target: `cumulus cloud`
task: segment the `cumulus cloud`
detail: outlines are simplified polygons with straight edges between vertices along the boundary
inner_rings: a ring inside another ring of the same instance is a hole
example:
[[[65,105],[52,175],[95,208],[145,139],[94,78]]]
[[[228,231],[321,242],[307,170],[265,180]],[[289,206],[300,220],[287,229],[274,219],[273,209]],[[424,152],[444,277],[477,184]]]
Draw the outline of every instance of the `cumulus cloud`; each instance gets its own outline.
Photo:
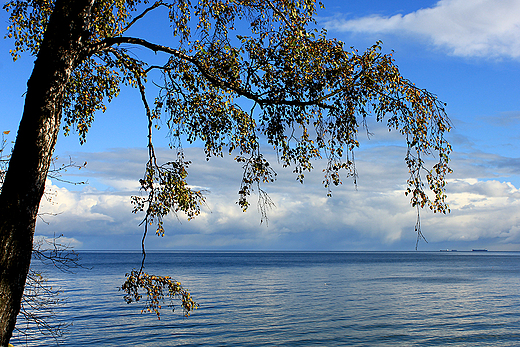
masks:
[[[139,216],[133,215],[131,211],[130,194],[126,192],[116,192],[112,190],[100,190],[86,185],[82,190],[70,190],[65,186],[58,186],[50,180],[46,180],[46,195],[42,200],[39,211],[41,218],[37,221],[36,234],[42,237],[49,237],[62,234],[67,238],[72,238],[76,240],[71,244],[75,247],[94,249],[118,248],[118,243],[125,246],[126,242],[124,235],[135,235],[140,233],[135,228],[140,222]]]
[[[415,35],[426,38],[436,46],[447,49],[452,55],[467,57],[491,57],[495,58],[504,57],[518,59],[520,55],[520,0],[504,0],[500,1],[488,0],[440,0],[434,7],[420,9],[412,13],[389,16],[374,15],[355,19],[336,18],[326,21],[325,26],[330,29],[359,33],[385,33]]]
[[[432,235],[432,240],[467,241],[473,241],[481,239],[490,239],[498,243],[494,248],[517,249],[520,242],[520,190],[508,182],[500,182],[496,180],[483,181],[475,179],[458,179],[450,182],[450,194],[451,214],[440,218],[428,218],[426,225],[435,231]]]

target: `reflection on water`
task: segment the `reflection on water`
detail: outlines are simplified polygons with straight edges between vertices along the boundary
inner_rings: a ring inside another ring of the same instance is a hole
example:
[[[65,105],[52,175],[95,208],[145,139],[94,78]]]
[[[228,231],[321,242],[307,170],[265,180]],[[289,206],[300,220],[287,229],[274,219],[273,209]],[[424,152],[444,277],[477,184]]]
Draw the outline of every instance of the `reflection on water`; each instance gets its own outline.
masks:
[[[123,282],[124,273],[139,265],[139,254],[83,253],[83,263],[92,270],[79,270],[76,274],[51,273],[54,283],[62,287],[69,301],[60,313],[62,318],[73,323],[63,341],[62,346],[346,346],[516,346],[520,340],[520,253],[428,253],[154,253],[147,258],[147,272],[171,275],[186,286],[201,306],[190,318],[183,318],[180,310],[174,313],[164,310],[160,321],[152,314],[140,314],[140,306],[126,304],[117,288]],[[49,345],[48,341],[32,341],[32,346]]]

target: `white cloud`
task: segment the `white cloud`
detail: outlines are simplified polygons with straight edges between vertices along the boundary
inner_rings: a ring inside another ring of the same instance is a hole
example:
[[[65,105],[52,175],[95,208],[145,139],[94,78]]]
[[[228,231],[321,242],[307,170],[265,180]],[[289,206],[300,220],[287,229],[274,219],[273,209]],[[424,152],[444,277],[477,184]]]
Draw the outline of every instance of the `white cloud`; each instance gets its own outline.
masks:
[[[451,214],[437,218],[431,215],[425,224],[428,227],[435,230],[431,238],[435,240],[469,241],[483,239],[494,239],[503,244],[520,244],[520,190],[508,182],[500,182],[495,180],[483,181],[475,179],[459,179],[449,182]]]
[[[121,193],[108,190],[103,191],[87,186],[79,191],[69,190],[65,187],[59,187],[47,179],[46,186],[47,198],[42,199],[39,211],[41,217],[37,222],[36,235],[47,237],[63,234],[65,238],[73,240],[72,246],[89,249],[119,249],[118,245],[123,245],[127,244],[126,236],[138,235],[142,232],[138,225],[141,217],[131,213],[130,192]]]
[[[353,19],[334,18],[327,21],[324,25],[330,29],[360,33],[385,33],[417,35],[427,38],[435,45],[447,49],[452,55],[468,57],[499,57],[520,58],[520,0],[441,0],[434,7],[421,9],[407,14],[399,14],[388,17],[377,15]]]
[[[125,205],[130,208],[127,197],[108,192],[103,192],[87,186],[81,191],[70,191],[63,187],[59,187],[53,184],[51,180],[47,180],[46,185],[46,196],[42,201],[39,212],[43,215],[60,215],[66,213],[67,216],[75,218],[78,222],[101,221],[113,222],[115,220],[114,216],[105,212],[121,205]]]
[[[413,249],[415,242],[415,211],[403,193],[408,171],[403,161],[405,148],[394,146],[383,146],[373,141],[372,148],[358,152],[356,156],[359,177],[357,190],[347,178],[343,185],[334,189],[332,198],[327,198],[322,183],[320,163],[316,163],[316,170],[308,175],[304,185],[298,184],[290,170],[277,168],[278,175],[275,183],[264,186],[277,206],[269,212],[269,225],[260,224],[260,216],[256,210],[256,196],[251,197],[252,207],[244,214],[236,203],[241,174],[240,165],[234,162],[231,156],[205,161],[201,149],[186,148],[186,158],[193,161],[188,176],[190,184],[208,188],[207,207],[203,207],[201,215],[188,223],[181,214],[178,219],[173,216],[166,219],[166,235],[163,239],[150,233],[147,242],[149,249],[227,249],[344,250]],[[48,188],[55,191],[54,204],[42,202],[41,212],[58,213],[56,217],[47,217],[49,224],[39,223],[37,230],[40,235],[63,234],[82,243],[82,249],[139,249],[143,228],[138,226],[141,216],[131,214],[130,196],[138,192],[126,189],[131,185],[129,179],[135,172],[141,158],[137,150],[122,149],[117,158],[126,158],[117,165],[118,174],[114,173],[114,167],[96,164],[96,156],[106,161],[106,153],[89,154],[89,162],[94,175],[102,180],[107,176],[115,183],[105,191],[86,186],[82,191],[72,191],[48,182]],[[492,180],[485,180],[487,173],[481,169],[487,164],[491,166],[499,157],[477,158],[478,167],[470,167],[476,163],[470,159],[455,164],[458,169],[448,185],[448,197],[452,212],[446,216],[422,212],[423,230],[432,245],[421,245],[422,249],[437,249],[436,242],[468,242],[490,239],[496,244],[511,243],[510,248],[520,248],[520,224],[520,191],[512,184],[500,180],[499,172],[510,172],[508,167],[494,167]],[[168,161],[172,153],[166,150],[158,150],[159,157]],[[125,187],[122,192],[113,187]],[[119,174],[121,182],[115,182]]]

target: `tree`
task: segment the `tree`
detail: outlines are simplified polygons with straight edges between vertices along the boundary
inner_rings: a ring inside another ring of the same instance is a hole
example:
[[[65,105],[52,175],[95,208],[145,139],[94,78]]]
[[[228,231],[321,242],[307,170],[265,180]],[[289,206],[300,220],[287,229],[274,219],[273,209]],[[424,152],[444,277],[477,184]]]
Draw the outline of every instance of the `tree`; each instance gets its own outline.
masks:
[[[105,111],[105,104],[117,96],[122,85],[135,87],[141,97],[148,122],[148,160],[141,183],[143,195],[134,197],[134,212],[143,212],[144,240],[150,226],[163,235],[163,217],[169,213],[184,212],[190,219],[196,216],[204,199],[202,192],[192,190],[187,183],[189,161],[183,156],[182,141],[203,141],[207,158],[234,152],[244,171],[237,204],[245,210],[249,206],[248,197],[255,189],[264,205],[270,202],[260,184],[274,181],[276,174],[264,156],[260,139],[275,149],[283,166],[292,166],[298,180],[303,182],[305,173],[313,168],[313,159],[325,158],[324,183],[329,195],[331,187],[340,183],[342,175],[356,176],[352,151],[358,146],[357,133],[372,118],[403,134],[409,149],[405,159],[410,172],[407,193],[416,208],[427,206],[435,212],[447,212],[444,189],[451,147],[443,136],[451,128],[442,104],[434,95],[402,77],[390,54],[383,54],[379,42],[363,53],[345,49],[343,42],[327,38],[325,30],[314,30],[315,0],[200,0],[196,5],[186,0],[161,1],[134,0],[11,0],[3,7],[10,12],[8,36],[14,39],[13,59],[25,50],[37,57],[28,83],[24,110],[0,199],[0,266],[2,273],[0,281],[0,345],[6,347],[14,326],[30,261],[35,222],[55,143],[62,123],[65,134],[74,129],[83,143],[96,111]],[[195,304],[178,283],[166,277],[144,274],[142,268],[129,274],[124,286],[128,301],[140,300],[139,289],[146,289],[152,311],[158,308],[157,299],[165,295],[181,296],[181,305],[188,314]],[[162,44],[127,35],[130,28],[153,12],[161,12],[169,18],[174,38]],[[177,149],[177,159],[163,164],[155,154],[152,135],[159,119],[169,127],[172,148]],[[165,55],[163,64],[150,64],[128,51],[137,46]],[[147,78],[156,71],[163,77],[154,103],[150,104],[146,96]],[[436,153],[437,163],[431,168],[425,168],[423,156]],[[241,100],[249,100],[252,107],[246,108]]]
[[[28,272],[20,307],[19,320],[15,328],[20,336],[24,337],[26,342],[37,333],[50,336],[58,343],[58,339],[62,336],[65,329],[70,323],[61,321],[57,318],[56,311],[63,301],[60,295],[60,290],[53,287],[47,283],[48,279],[44,275],[42,271],[36,271],[31,267]],[[78,254],[73,251],[70,246],[59,241],[63,235],[57,236],[41,239],[34,242],[32,251],[33,265],[35,260],[45,267],[51,265],[64,272],[70,272],[77,267],[81,267]],[[86,166],[86,162],[80,166],[73,162],[70,158],[68,163],[57,165],[58,157],[54,157],[48,174],[49,178],[74,185],[81,184],[86,184],[86,182],[72,182],[62,178],[62,173],[73,167],[80,169]],[[0,143],[0,193],[3,186],[5,174],[7,170],[11,149],[9,149],[6,137],[11,131],[3,131]],[[43,194],[46,200],[51,202],[56,193],[48,190]],[[45,219],[48,215],[54,216],[54,214],[39,213],[38,216],[43,223],[49,224]]]

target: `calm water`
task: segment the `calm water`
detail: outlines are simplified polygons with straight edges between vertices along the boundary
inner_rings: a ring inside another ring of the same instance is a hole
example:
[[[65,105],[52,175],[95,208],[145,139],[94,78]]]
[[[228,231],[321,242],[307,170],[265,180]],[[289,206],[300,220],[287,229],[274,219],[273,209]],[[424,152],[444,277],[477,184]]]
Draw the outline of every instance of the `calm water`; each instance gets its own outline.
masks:
[[[140,255],[133,253],[81,253],[83,264],[92,270],[80,269],[73,274],[49,272],[52,282],[63,289],[67,302],[60,312],[61,319],[74,322],[59,345],[66,346],[518,346],[520,342],[520,253],[435,252],[368,253],[152,253],[147,258],[147,271],[170,276],[182,282],[202,306],[190,317],[183,318],[180,309],[174,313],[164,310],[160,321],[152,314],[141,314],[139,304],[126,305],[118,288],[124,280],[124,273],[139,265]],[[49,340],[33,340],[29,346],[51,345]]]

